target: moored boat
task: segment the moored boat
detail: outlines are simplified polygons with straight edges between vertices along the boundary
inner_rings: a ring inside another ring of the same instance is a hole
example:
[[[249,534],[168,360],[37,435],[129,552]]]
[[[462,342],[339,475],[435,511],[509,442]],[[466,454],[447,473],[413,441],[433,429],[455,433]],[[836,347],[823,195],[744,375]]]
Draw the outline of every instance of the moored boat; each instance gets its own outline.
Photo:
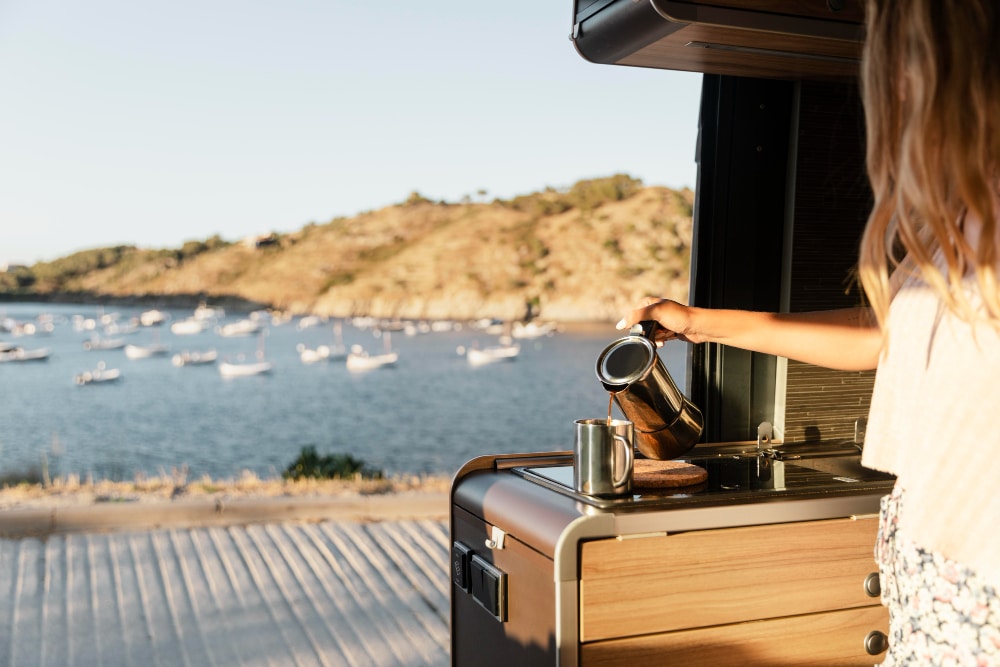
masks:
[[[267,361],[245,362],[233,362],[225,361],[218,364],[220,376],[228,378],[243,377],[248,377],[270,373],[273,369],[273,364]]]
[[[384,353],[371,355],[360,345],[354,344],[346,358],[346,366],[349,371],[365,371],[383,367],[390,367],[396,364],[399,358],[399,354],[391,349],[391,334],[387,331],[383,331]]]
[[[519,322],[515,322],[512,327],[511,334],[514,338],[523,339],[532,339],[554,335],[556,331],[556,324],[552,323],[540,324],[533,322],[523,323]]]
[[[75,376],[73,381],[78,385],[101,384],[105,383],[116,382],[121,378],[121,374],[120,370],[114,368],[110,369],[106,367],[104,362],[99,362],[96,368],[92,371],[86,371]]]
[[[84,349],[91,351],[121,349],[125,346],[125,341],[120,338],[108,338],[95,337],[83,342]]]
[[[224,337],[232,337],[249,336],[259,332],[264,328],[263,322],[258,319],[243,319],[236,322],[228,323],[217,328],[217,333]]]
[[[397,352],[391,352],[374,355],[370,355],[366,352],[362,350],[357,352],[353,351],[347,356],[346,362],[346,366],[349,370],[358,371],[369,370],[382,367],[391,366],[397,363],[399,357]]]
[[[169,318],[169,314],[159,310],[155,309],[141,312],[139,320],[142,325],[148,327],[159,326],[166,322]]]
[[[125,356],[132,360],[164,356],[168,354],[170,349],[168,346],[162,344],[140,345],[129,344],[124,347]]]
[[[50,355],[50,351],[48,348],[26,349],[22,347],[14,347],[6,351],[0,352],[0,362],[16,362],[43,361],[48,359]]]
[[[520,348],[517,344],[505,345],[500,345],[488,346],[483,348],[473,347],[467,350],[466,357],[470,365],[475,366],[480,366],[495,363],[501,361],[511,361],[517,358]]]
[[[207,328],[208,324],[206,320],[191,317],[173,323],[170,327],[171,332],[176,335],[194,335],[202,332]]]
[[[206,365],[215,363],[218,356],[216,349],[210,349],[203,351],[190,351],[186,350],[173,355],[172,360],[172,364],[177,367],[193,365]]]

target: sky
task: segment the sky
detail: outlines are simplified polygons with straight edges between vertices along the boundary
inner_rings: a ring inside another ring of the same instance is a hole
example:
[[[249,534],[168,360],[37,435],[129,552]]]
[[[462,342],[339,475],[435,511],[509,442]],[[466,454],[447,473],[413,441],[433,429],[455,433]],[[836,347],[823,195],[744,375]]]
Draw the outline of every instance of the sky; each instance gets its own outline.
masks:
[[[216,235],[231,241],[269,231],[286,232],[402,202],[414,191],[433,200],[492,199],[569,186],[579,180],[627,173],[649,185],[695,187],[694,157],[701,78],[699,74],[593,64],[581,58],[570,41],[573,0],[432,0],[428,2],[335,0],[0,0],[0,262],[30,263],[55,259],[83,249],[122,244],[168,249]]]

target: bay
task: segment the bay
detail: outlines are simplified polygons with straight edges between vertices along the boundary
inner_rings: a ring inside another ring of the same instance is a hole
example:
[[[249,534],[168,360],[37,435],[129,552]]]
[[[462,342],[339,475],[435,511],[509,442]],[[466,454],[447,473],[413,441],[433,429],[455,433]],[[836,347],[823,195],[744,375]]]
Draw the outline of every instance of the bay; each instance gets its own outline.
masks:
[[[47,463],[50,474],[120,480],[184,469],[189,478],[233,479],[246,470],[263,477],[278,477],[306,445],[322,453],[346,453],[387,474],[452,475],[468,460],[482,455],[571,449],[575,419],[607,416],[607,394],[596,378],[594,366],[601,349],[621,335],[610,325],[570,326],[550,336],[521,340],[517,359],[473,368],[457,351],[460,347],[496,345],[497,337],[462,322],[460,330],[389,334],[389,345],[400,355],[396,366],[359,373],[349,371],[342,360],[303,364],[296,346],[333,345],[335,333],[333,320],[304,328],[300,317],[280,323],[267,320],[264,336],[224,338],[212,327],[201,333],[180,336],[171,332],[170,324],[192,316],[191,310],[163,309],[168,322],[122,336],[129,344],[148,345],[157,342],[170,348],[168,356],[131,360],[121,350],[85,350],[84,346],[94,333],[73,325],[102,317],[124,324],[148,309],[61,304],[12,303],[0,305],[0,317],[11,323],[52,324],[52,332],[18,336],[0,331],[0,341],[29,349],[48,348],[48,360],[0,364],[0,476],[18,475]],[[176,367],[170,356],[183,350],[217,349],[220,358],[253,357],[261,346],[274,367],[271,374],[244,378],[221,378],[216,365]],[[339,324],[344,344],[378,352],[387,344],[384,331],[346,321]],[[659,352],[672,377],[683,387],[686,343],[673,342]],[[101,363],[121,371],[120,382],[79,386],[73,378]],[[245,314],[230,313],[215,326],[247,318]]]

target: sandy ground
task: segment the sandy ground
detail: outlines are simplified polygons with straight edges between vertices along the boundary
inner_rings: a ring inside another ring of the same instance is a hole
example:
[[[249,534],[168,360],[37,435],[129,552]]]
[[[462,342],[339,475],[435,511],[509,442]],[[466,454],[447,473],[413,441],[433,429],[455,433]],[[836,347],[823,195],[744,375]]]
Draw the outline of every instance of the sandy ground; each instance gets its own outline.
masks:
[[[86,482],[71,478],[54,480],[48,485],[26,484],[0,489],[0,537],[12,538],[81,532],[234,525],[289,521],[364,521],[446,519],[448,515],[448,492],[451,480],[441,477],[397,477],[378,480],[301,480],[262,479],[248,473],[234,480],[214,480],[206,478],[190,481],[178,474],[153,478],[140,478],[125,482]]]
[[[401,476],[379,479],[290,480],[261,478],[248,472],[235,479],[217,480],[207,477],[189,481],[183,470],[172,474],[153,477],[138,477],[130,481],[83,481],[76,477],[54,479],[50,484],[23,484],[0,488],[0,510],[94,505],[106,503],[167,503],[182,500],[213,500],[283,498],[354,497],[406,493],[442,493],[448,491],[451,480],[445,477]]]

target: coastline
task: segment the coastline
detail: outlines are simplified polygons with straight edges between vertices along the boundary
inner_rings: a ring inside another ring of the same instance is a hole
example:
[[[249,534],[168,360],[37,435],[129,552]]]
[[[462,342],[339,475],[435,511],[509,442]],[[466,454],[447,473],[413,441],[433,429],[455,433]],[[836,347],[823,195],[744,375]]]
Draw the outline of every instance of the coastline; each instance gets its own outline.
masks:
[[[189,482],[168,477],[135,480],[130,482],[55,480],[50,485],[22,484],[0,489],[0,538],[37,537],[76,532],[98,532],[249,524],[273,522],[330,520],[364,522],[392,520],[445,519],[448,515],[450,479],[443,477],[397,477],[382,479],[359,479],[301,480],[261,479],[249,473],[233,480],[213,480],[206,478]]]

